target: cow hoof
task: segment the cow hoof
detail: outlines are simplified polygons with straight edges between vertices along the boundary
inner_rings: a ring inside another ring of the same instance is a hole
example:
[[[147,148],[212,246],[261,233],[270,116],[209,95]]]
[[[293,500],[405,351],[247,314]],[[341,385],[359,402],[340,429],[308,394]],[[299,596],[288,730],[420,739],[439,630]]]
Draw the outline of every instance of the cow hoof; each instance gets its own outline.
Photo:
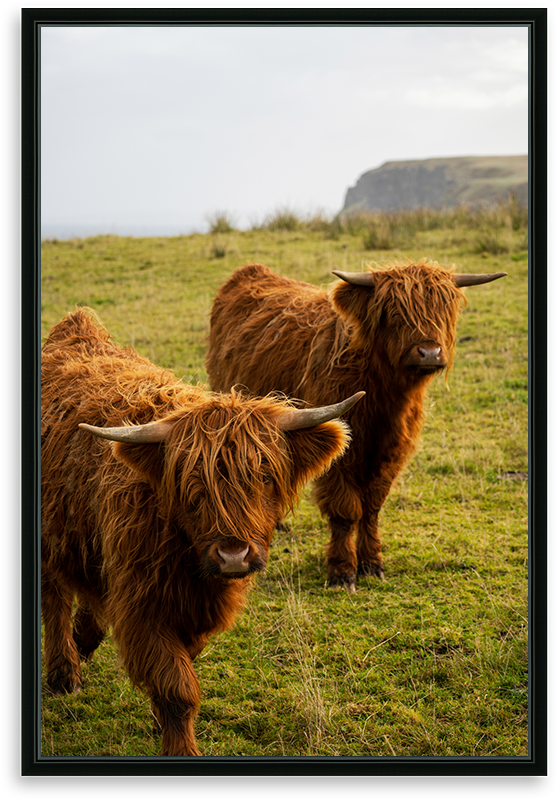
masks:
[[[81,691],[81,679],[76,673],[67,669],[60,667],[49,672],[47,676],[47,683],[49,688],[53,694],[71,694]]]
[[[350,594],[356,593],[356,574],[351,575],[338,575],[329,577],[328,582],[328,588],[336,590],[344,589]]]
[[[76,694],[82,691],[82,685],[80,681],[68,679],[66,681],[60,682],[54,686],[49,684],[50,689],[54,695]]]
[[[383,581],[385,580],[383,568],[381,564],[370,562],[363,562],[359,563],[358,570],[358,574],[363,576],[370,577],[376,577]]]

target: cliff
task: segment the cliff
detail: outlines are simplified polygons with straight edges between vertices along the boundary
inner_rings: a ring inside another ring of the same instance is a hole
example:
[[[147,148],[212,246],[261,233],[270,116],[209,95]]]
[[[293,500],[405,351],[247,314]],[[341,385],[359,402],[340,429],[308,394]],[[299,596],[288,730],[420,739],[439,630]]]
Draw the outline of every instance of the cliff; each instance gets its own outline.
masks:
[[[411,161],[389,161],[376,169],[363,173],[354,187],[348,188],[342,211],[369,210],[391,210],[427,206],[431,207],[454,206],[463,203],[488,203],[507,198],[509,192],[513,191],[521,202],[527,203],[528,156],[479,156],[448,158],[439,158]]]

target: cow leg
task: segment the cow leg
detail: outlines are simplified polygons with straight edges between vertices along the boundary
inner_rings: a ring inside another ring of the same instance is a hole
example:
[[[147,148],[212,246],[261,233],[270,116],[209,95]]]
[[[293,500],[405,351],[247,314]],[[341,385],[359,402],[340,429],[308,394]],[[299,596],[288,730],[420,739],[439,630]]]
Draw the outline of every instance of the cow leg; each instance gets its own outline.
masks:
[[[198,749],[194,732],[194,720],[199,707],[199,685],[197,686],[198,693],[197,706],[183,700],[174,700],[167,697],[156,696],[152,697],[152,709],[162,733],[161,756],[197,756],[201,755]]]
[[[73,638],[77,648],[80,658],[84,660],[90,659],[97,648],[101,643],[105,637],[106,633],[100,626],[96,617],[91,610],[84,605],[80,605],[77,610],[74,618],[73,631]]]
[[[183,643],[170,631],[146,631],[143,622],[137,620],[133,630],[124,631],[116,625],[114,630],[119,646],[120,653],[133,683],[144,688],[150,697],[153,712],[162,731],[162,756],[199,756],[194,730],[194,721],[199,709],[200,701],[199,683],[190,657]]]
[[[342,471],[334,467],[324,476],[316,481],[314,489],[314,497],[322,514],[328,517],[331,536],[327,551],[328,585],[332,587],[341,586],[354,593],[356,584],[357,556],[353,533],[361,517],[362,509],[359,490],[346,479]]]
[[[44,626],[44,650],[48,684],[54,693],[59,694],[75,692],[81,688],[81,683],[78,652],[72,636],[72,629],[71,620],[72,612],[73,592],[60,584],[50,577],[43,576],[41,591],[41,603]]]
[[[388,495],[398,470],[398,465],[389,464],[389,469],[384,470],[382,474],[375,479],[362,496],[362,517],[359,523],[357,538],[358,574],[369,576],[374,576],[384,579],[383,563],[381,552],[381,542],[378,527],[378,520],[380,511]]]
[[[358,574],[366,576],[374,576],[384,580],[383,564],[381,552],[381,542],[378,527],[378,517],[380,508],[376,508],[365,499],[363,502],[363,515],[359,523],[357,537]]]
[[[329,524],[331,535],[327,550],[328,587],[342,586],[352,593],[356,590],[356,575],[357,559],[355,546],[352,534],[354,526],[353,521],[337,517],[330,517]]]

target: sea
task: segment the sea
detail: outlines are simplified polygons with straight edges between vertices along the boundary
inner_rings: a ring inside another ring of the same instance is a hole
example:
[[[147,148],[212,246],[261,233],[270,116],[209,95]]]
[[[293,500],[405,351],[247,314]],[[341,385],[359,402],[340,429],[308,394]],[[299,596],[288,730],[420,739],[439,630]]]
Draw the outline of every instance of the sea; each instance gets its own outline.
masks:
[[[93,237],[99,235],[110,235],[140,237],[167,237],[187,235],[197,232],[206,232],[201,228],[207,228],[207,225],[196,226],[192,224],[147,224],[65,223],[53,223],[41,222],[41,240],[48,240],[56,239],[62,240]]]

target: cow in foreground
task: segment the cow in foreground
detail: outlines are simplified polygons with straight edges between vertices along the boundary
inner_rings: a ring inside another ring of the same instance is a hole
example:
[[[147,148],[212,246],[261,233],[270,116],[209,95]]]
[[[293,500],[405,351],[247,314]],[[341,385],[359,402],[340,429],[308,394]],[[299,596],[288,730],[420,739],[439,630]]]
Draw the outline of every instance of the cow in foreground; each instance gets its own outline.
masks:
[[[247,399],[234,392],[228,395],[211,394],[198,387],[188,386],[128,348],[118,348],[82,308],[55,325],[42,350],[42,604],[48,684],[55,693],[73,692],[81,688],[80,660],[91,657],[110,625],[132,682],[147,691],[162,732],[162,755],[199,756],[192,724],[200,703],[200,690],[193,663],[211,635],[230,626],[242,605],[251,574],[264,569],[275,522],[295,501],[298,487],[325,469],[345,450],[349,439],[347,424],[336,419],[363,395],[359,393],[341,404],[321,409],[299,409],[273,398]],[[72,604],[77,598],[77,606],[72,626]]]
[[[416,446],[422,423],[425,391],[433,376],[452,364],[459,310],[464,301],[463,287],[489,282],[507,273],[484,275],[456,274],[446,268],[424,261],[359,273],[334,272],[340,279],[329,291],[277,275],[261,264],[250,264],[236,271],[220,290],[213,305],[206,367],[213,390],[228,390],[235,384],[243,384],[254,396],[277,390],[315,405],[328,402],[356,384],[366,391],[365,399],[347,416],[353,432],[352,444],[346,454],[315,482],[314,495],[321,512],[328,517],[331,535],[327,556],[329,585],[355,590],[356,573],[384,577],[377,517],[395,479]]]

